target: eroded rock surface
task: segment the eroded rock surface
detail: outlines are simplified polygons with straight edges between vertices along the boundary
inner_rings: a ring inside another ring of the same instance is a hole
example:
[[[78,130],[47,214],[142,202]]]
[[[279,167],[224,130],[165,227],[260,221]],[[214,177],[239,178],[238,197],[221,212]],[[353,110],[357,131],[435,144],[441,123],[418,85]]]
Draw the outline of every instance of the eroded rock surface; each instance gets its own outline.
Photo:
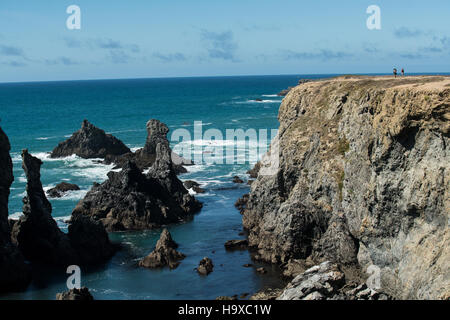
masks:
[[[62,300],[83,301],[93,301],[94,299],[90,292],[88,288],[84,287],[83,287],[79,289],[75,288],[65,292],[59,293],[56,296],[56,300]]]
[[[51,198],[60,198],[64,196],[67,192],[80,190],[79,186],[65,182],[62,182],[58,184],[53,188],[47,190],[47,195]]]
[[[258,249],[258,256],[263,260],[283,265],[292,259],[329,260],[344,265],[358,265],[364,273],[371,265],[380,268],[382,290],[395,298],[410,299],[444,299],[450,297],[450,258],[448,225],[450,209],[449,179],[450,173],[450,79],[445,77],[408,77],[400,79],[349,76],[302,84],[292,89],[283,101],[279,113],[279,166],[273,175],[259,175],[253,183],[242,221],[249,234],[249,244]]]
[[[212,272],[214,267],[213,263],[211,259],[207,257],[205,257],[199,262],[199,266],[197,267],[197,271],[200,275],[204,275],[206,276]]]

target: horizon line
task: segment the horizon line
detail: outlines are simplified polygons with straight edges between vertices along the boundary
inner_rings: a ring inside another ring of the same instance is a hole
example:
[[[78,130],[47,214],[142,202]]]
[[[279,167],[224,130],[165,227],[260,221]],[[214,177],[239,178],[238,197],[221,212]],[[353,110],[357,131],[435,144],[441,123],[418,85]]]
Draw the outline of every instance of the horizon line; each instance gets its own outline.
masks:
[[[191,76],[177,76],[135,77],[113,78],[104,78],[82,79],[74,79],[52,80],[39,80],[17,81],[12,81],[0,82],[0,85],[5,84],[16,84],[39,83],[67,82],[102,81],[136,80],[167,79],[184,79],[207,78],[221,78],[244,77],[259,77],[282,76],[328,76],[326,77],[335,76],[345,76],[349,75],[362,76],[377,76],[390,75],[393,73],[327,73],[305,74],[296,73],[292,74],[263,74],[259,75],[255,74],[227,75],[201,76],[203,75]],[[450,75],[450,72],[415,72],[406,74],[411,76],[422,75],[428,75],[432,76],[441,75]]]

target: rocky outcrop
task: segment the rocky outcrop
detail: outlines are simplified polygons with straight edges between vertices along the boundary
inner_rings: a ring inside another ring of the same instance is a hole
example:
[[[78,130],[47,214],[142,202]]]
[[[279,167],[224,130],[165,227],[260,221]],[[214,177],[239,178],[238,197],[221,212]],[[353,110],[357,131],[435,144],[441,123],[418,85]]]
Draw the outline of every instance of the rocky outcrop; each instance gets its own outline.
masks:
[[[247,205],[247,203],[249,198],[249,194],[245,194],[235,202],[235,206],[237,210],[238,209],[241,214],[243,214]]]
[[[364,284],[358,285],[354,288],[350,285],[346,285],[345,274],[340,270],[339,266],[328,261],[313,267],[296,277],[291,281],[278,297],[277,300],[387,300],[391,298],[385,294],[376,291],[368,287]]]
[[[10,187],[14,179],[12,168],[12,161],[9,153],[10,149],[9,139],[0,127],[0,292],[20,290],[25,288],[29,283],[31,279],[31,269],[25,262],[23,256],[16,246],[12,244],[10,232],[10,223],[8,219],[8,199],[10,192]]]
[[[93,301],[94,299],[90,292],[88,288],[84,287],[83,287],[79,289],[75,288],[65,292],[59,293],[56,296],[56,300],[62,300],[83,301]]]
[[[168,145],[164,142],[156,146],[156,157],[153,164],[145,176],[134,162],[128,161],[120,173],[112,171],[108,173],[108,178],[104,183],[95,185],[77,205],[73,212],[74,215],[81,214],[89,216],[96,220],[101,221],[108,231],[132,230],[139,230],[157,228],[167,224],[185,221],[201,209],[201,203],[191,196],[177,177],[173,168]]]
[[[48,197],[53,198],[60,198],[64,196],[67,192],[80,190],[79,186],[65,182],[62,182],[58,184],[53,188],[47,190],[47,193]]]
[[[68,234],[62,233],[52,215],[52,207],[45,195],[40,179],[40,168],[42,164],[41,160],[29,154],[27,150],[23,150],[22,155],[23,162],[22,166],[27,177],[26,196],[23,200],[23,216],[13,225],[11,237],[24,255],[29,261],[56,266],[65,266],[73,264],[85,265],[103,262],[112,256],[114,249],[103,227],[88,217],[72,217]]]
[[[68,236],[60,230],[51,215],[52,211],[52,207],[44,193],[40,179],[40,168],[42,164],[41,160],[29,154],[27,150],[22,150],[22,157],[23,161],[22,166],[25,172],[27,178],[26,195],[23,199],[23,214],[20,218],[14,225],[12,232],[12,238],[26,258],[33,262],[40,262],[55,265],[65,265],[78,263],[78,257],[71,245]]]
[[[62,142],[52,151],[51,156],[53,158],[68,157],[66,156],[75,155],[86,159],[93,158],[104,158],[107,156],[119,156],[127,153],[131,153],[130,149],[121,141],[110,134],[106,134],[103,130],[96,127],[84,119],[80,130],[72,134],[70,138]]]
[[[259,259],[284,265],[293,259],[328,260],[344,265],[358,265],[364,273],[371,268],[380,268],[381,290],[396,298],[409,299],[444,299],[450,296],[450,275],[448,265],[450,258],[448,224],[450,209],[449,179],[450,159],[449,143],[450,127],[450,79],[442,77],[411,77],[400,79],[349,76],[303,84],[291,90],[282,103],[279,113],[280,128],[277,143],[272,146],[279,158],[279,165],[274,175],[260,174],[253,183],[242,221],[249,234],[249,244],[257,249]],[[262,160],[271,160],[268,155]]]
[[[191,180],[186,180],[188,181],[184,181],[183,184],[187,190],[191,189],[196,193],[205,193],[206,191],[202,188],[199,186],[201,185],[196,182]]]
[[[197,272],[201,275],[207,276],[208,275],[212,272],[214,267],[213,263],[211,259],[207,257],[205,257],[199,262],[199,266],[197,268]]]
[[[171,235],[167,229],[164,229],[161,234],[160,238],[157,243],[155,249],[147,256],[139,262],[139,266],[150,268],[159,268],[167,266],[171,269],[177,268],[181,260],[185,258],[185,255],[177,251],[178,245],[172,238]]]
[[[149,168],[154,164],[157,156],[157,146],[160,145],[169,150],[169,143],[167,136],[169,129],[167,125],[156,119],[151,119],[146,123],[147,135],[145,144],[143,148],[139,149],[134,153],[128,153],[124,155],[108,155],[105,159],[105,163],[114,163],[119,167],[123,167],[130,161],[134,162],[141,170]],[[193,165],[192,161],[183,158],[172,152],[170,152],[173,169],[176,174],[186,173],[187,171],[182,165]]]

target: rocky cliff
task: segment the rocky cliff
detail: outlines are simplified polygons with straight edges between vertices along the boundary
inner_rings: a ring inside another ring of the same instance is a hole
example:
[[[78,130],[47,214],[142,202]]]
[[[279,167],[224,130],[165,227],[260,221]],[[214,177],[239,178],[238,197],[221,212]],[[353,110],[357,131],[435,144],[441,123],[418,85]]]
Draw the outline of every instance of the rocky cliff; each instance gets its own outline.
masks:
[[[370,266],[380,271],[381,290],[396,298],[429,299],[444,299],[450,297],[450,260],[448,223],[450,210],[449,178],[450,174],[450,77],[411,77],[396,79],[388,77],[356,77],[348,76],[302,84],[292,89],[283,101],[279,113],[279,166],[274,175],[259,175],[252,185],[246,208],[243,213],[243,223],[249,234],[249,243],[258,249],[257,258],[288,267],[295,261],[306,260],[318,262],[329,260],[344,266],[358,266],[364,274]]]

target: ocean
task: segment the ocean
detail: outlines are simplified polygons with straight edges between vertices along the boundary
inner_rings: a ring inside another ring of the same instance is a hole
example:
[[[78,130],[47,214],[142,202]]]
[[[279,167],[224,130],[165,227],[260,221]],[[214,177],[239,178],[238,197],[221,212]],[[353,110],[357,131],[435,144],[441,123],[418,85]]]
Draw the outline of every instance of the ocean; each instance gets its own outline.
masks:
[[[53,207],[53,216],[62,230],[67,232],[67,220],[76,204],[87,192],[94,182],[102,183],[113,166],[100,164],[96,159],[85,160],[74,156],[61,159],[51,159],[48,154],[55,146],[80,128],[83,119],[87,119],[96,126],[120,139],[133,150],[144,146],[147,133],[145,126],[149,119],[158,119],[168,125],[171,133],[184,129],[192,135],[191,142],[182,142],[197,146],[196,152],[208,154],[212,141],[194,136],[194,122],[202,121],[203,131],[213,129],[223,133],[223,139],[214,140],[213,146],[234,145],[233,141],[226,140],[226,129],[269,130],[278,128],[277,114],[282,98],[276,95],[280,90],[296,85],[299,79],[320,77],[303,75],[257,76],[74,81],[0,84],[0,125],[10,138],[15,180],[11,188],[9,207],[10,218],[18,218],[22,213],[22,199],[25,194],[26,179],[21,166],[21,150],[26,148],[42,160],[41,178],[45,191],[63,181],[77,184],[82,190],[71,192],[58,199],[49,199]],[[194,195],[203,203],[203,209],[189,222],[168,227],[181,252],[187,256],[176,270],[163,269],[153,270],[138,267],[137,262],[152,251],[162,230],[110,233],[110,239],[124,246],[108,263],[94,269],[82,270],[81,285],[89,288],[95,299],[214,299],[219,296],[245,295],[252,294],[266,287],[278,287],[284,284],[277,268],[252,261],[249,251],[226,252],[223,245],[227,240],[242,239],[241,215],[234,206],[235,201],[249,190],[249,185],[233,183],[232,178],[237,175],[247,182],[246,171],[252,167],[251,161],[225,161],[221,164],[201,161],[187,168],[189,172],[178,177],[182,180],[196,180],[206,193]],[[56,294],[66,290],[67,275],[64,270],[49,270],[37,268],[34,272],[32,285],[24,292],[0,295],[0,299],[54,299]],[[215,270],[207,277],[198,275],[194,269],[202,258],[207,256],[213,260]],[[248,153],[248,143],[269,144],[271,139],[252,141],[236,145]],[[264,266],[269,272],[263,275],[256,273],[256,267]],[[176,141],[171,141],[172,148],[177,146]],[[243,264],[254,264],[249,269]]]

